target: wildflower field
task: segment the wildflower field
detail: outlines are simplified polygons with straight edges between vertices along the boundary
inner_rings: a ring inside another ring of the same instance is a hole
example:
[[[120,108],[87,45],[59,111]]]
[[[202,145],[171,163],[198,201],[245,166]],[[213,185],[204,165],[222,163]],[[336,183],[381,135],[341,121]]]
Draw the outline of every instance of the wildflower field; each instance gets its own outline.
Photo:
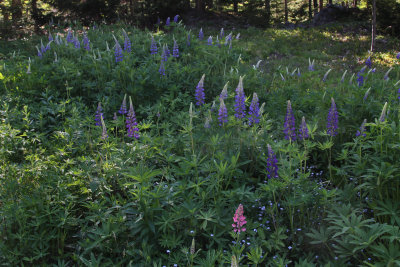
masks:
[[[378,37],[378,52],[368,54],[368,33],[345,31],[361,25],[339,25],[326,29],[217,29],[207,26],[189,29],[177,15],[151,30],[143,30],[122,24],[82,26],[51,25],[46,28],[47,35],[1,43],[0,54],[0,266],[400,266],[400,60],[400,42],[394,38]]]

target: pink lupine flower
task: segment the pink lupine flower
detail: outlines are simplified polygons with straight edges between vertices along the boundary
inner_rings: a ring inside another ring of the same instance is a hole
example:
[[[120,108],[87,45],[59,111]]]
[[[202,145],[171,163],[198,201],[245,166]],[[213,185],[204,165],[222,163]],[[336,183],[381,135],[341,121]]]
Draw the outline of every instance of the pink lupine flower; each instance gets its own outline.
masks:
[[[234,223],[232,225],[233,228],[235,233],[238,232],[238,233],[247,231],[246,230],[246,228],[242,227],[247,223],[245,215],[244,217],[243,214],[243,208],[242,204],[240,204],[237,209],[233,218]]]

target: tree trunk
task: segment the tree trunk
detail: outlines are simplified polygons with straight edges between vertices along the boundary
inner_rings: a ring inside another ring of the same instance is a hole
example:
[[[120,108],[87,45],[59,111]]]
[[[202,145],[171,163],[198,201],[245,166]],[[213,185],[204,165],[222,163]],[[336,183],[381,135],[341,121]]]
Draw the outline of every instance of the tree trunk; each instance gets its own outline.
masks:
[[[318,2],[317,1],[319,0],[313,0],[314,13],[314,17],[317,13],[318,11]]]
[[[320,12],[323,8],[323,0],[319,0],[319,10]]]
[[[376,30],[376,0],[372,0],[372,28],[371,45],[371,52],[374,52],[375,48],[375,44]]]
[[[284,0],[284,9],[285,19],[285,23],[289,22],[288,21],[288,0]]]
[[[313,10],[312,4],[312,0],[309,0],[309,7],[308,5],[309,9],[308,7],[309,10],[308,14],[309,12],[309,19],[311,22],[312,18],[312,8]]]
[[[271,16],[271,1],[269,0],[265,0],[265,4],[266,18],[268,26],[270,24]]]
[[[237,13],[238,13],[238,0],[233,0],[234,8],[234,12]]]
[[[21,18],[22,16],[22,7],[21,0],[12,0],[11,7],[12,16],[12,20],[15,21]]]
[[[35,32],[39,32],[39,12],[37,6],[37,0],[31,0],[31,11],[32,17],[34,21],[34,28]]]

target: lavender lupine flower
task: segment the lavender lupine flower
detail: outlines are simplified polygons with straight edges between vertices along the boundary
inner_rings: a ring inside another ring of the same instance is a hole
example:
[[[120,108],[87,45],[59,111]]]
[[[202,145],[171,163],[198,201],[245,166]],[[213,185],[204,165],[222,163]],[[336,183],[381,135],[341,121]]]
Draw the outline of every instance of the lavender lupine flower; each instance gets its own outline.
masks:
[[[391,72],[392,68],[391,68],[385,73],[384,78],[384,80],[387,81],[389,80],[389,73]]]
[[[158,51],[156,41],[155,43],[154,37],[152,37],[150,50],[152,55],[155,54],[157,54]]]
[[[365,61],[365,65],[369,68],[373,67],[372,66],[372,62],[370,57],[367,57],[369,58]]]
[[[191,38],[190,31],[187,36],[187,46],[190,46],[190,40]]]
[[[45,52],[46,51],[50,50],[51,46],[50,48],[50,44],[53,42],[51,41],[49,41],[46,46],[45,48]]]
[[[177,43],[175,39],[174,41],[173,50],[173,57],[175,57],[175,58],[179,57],[179,48]]]
[[[219,47],[220,49],[221,47],[221,45],[219,39],[217,34],[215,46]]]
[[[123,115],[127,113],[126,97],[127,95],[125,94],[120,108],[118,112],[118,113]]]
[[[369,88],[366,92],[363,98],[364,102],[366,100],[369,94],[371,88]]]
[[[40,59],[42,58],[43,54],[42,53],[37,46],[36,46],[38,53],[39,54],[37,54]]]
[[[118,117],[116,112],[114,112],[113,120],[116,121],[118,120]]]
[[[115,53],[114,51],[115,57],[115,61],[118,62],[122,62],[123,60],[123,56],[122,49],[119,43],[116,40],[115,49]]]
[[[398,90],[398,98],[400,101],[400,87]]]
[[[78,37],[75,37],[73,41],[74,47],[78,49],[80,48],[80,43]]]
[[[221,28],[220,35],[221,40],[223,37],[224,39],[224,28]]]
[[[168,58],[166,51],[165,45],[164,45],[162,50],[161,59],[161,60],[165,62],[169,59]]]
[[[213,112],[216,110],[216,105],[215,100],[214,100],[211,107],[210,111]]]
[[[69,28],[68,33],[66,39],[67,42],[69,43],[73,42],[73,36],[71,31]]]
[[[225,37],[225,46],[227,46],[232,39],[232,33],[229,34],[229,35]]]
[[[203,40],[204,36],[202,28],[201,28],[199,32],[199,40]]]
[[[309,136],[308,129],[307,125],[305,121],[305,117],[303,115],[302,120],[299,130],[299,138],[303,140],[307,139]]]
[[[386,118],[387,102],[385,102],[384,106],[381,113],[379,121],[382,122],[384,122]]]
[[[225,100],[228,96],[227,88],[228,86],[229,81],[228,81],[223,88],[221,92],[219,97],[220,99]]]
[[[315,71],[314,66],[314,59],[311,63],[310,57],[309,60],[309,68],[308,66],[309,71]]]
[[[90,49],[90,40],[88,38],[86,33],[84,33],[83,43],[84,45],[84,50],[85,48],[88,52]]]
[[[376,71],[376,68],[374,68],[370,71],[373,73],[377,72]]]
[[[245,100],[246,98],[244,93],[243,84],[243,77],[240,76],[238,86],[236,89],[235,102],[235,116],[237,119],[241,119],[245,117],[246,113]]]
[[[54,40],[52,34],[49,32],[48,40],[51,41],[53,41]]]
[[[197,99],[196,105],[198,105],[199,106],[204,104],[205,97],[204,88],[204,81],[205,75],[204,73],[196,88],[195,93],[196,101]]]
[[[333,137],[337,135],[338,123],[338,113],[337,111],[335,102],[333,98],[331,98],[331,105],[327,118],[327,134]]]
[[[44,45],[43,44],[42,40],[41,39],[41,43],[40,50],[43,55],[46,51],[46,49]]]
[[[207,45],[210,45],[211,47],[212,43],[212,36],[209,36],[208,40],[207,41]]]
[[[179,23],[178,22],[179,15],[175,15],[174,18],[173,22],[174,21],[175,23]]]
[[[274,178],[278,178],[278,168],[277,164],[278,162],[275,154],[270,145],[268,143],[267,148],[268,148],[267,163],[266,172],[267,170],[267,178],[269,179]]]
[[[128,36],[126,35],[128,34],[124,34],[124,51],[128,53],[132,52],[131,51],[131,42]]]
[[[162,60],[160,66],[159,71],[160,75],[165,76],[166,75],[165,72],[164,62]]]
[[[284,127],[285,139],[288,140],[292,141],[296,139],[295,126],[295,120],[294,115],[292,109],[290,100],[288,100],[287,105],[287,110],[285,118]]]
[[[137,125],[135,113],[134,111],[132,102],[131,97],[129,97],[130,105],[126,120],[127,136],[129,137],[133,137],[137,139],[139,139],[140,135],[139,134],[139,130],[137,127]]]
[[[357,73],[357,78],[358,76],[357,80],[358,86],[360,86],[361,87],[364,83],[364,77],[359,73]]]
[[[95,124],[96,126],[100,126],[101,124],[101,117],[103,116],[101,104],[99,101],[95,116]]]
[[[400,51],[396,56],[397,59],[400,59]]]
[[[227,108],[226,107],[223,99],[220,99],[220,105],[218,115],[219,125],[222,126],[226,123],[228,122]]]
[[[169,58],[170,54],[170,51],[167,44],[165,44],[165,53],[168,58]]]
[[[170,24],[170,17],[168,17],[166,21],[166,26],[169,26]]]
[[[249,108],[249,126],[256,124],[258,124],[260,120],[259,117],[259,101],[258,97],[256,93],[254,93],[253,96],[253,98]]]
[[[333,69],[329,69],[325,74],[322,80],[324,83],[326,80],[328,75],[331,71]]]
[[[365,118],[361,125],[359,130],[357,130],[356,135],[356,137],[360,136],[364,136],[365,138],[366,134],[364,133],[365,131],[365,125],[367,121]]]
[[[108,138],[108,136],[106,126],[103,119],[103,115],[101,115],[100,118],[101,119],[102,133],[101,139],[104,140]]]
[[[236,36],[236,40],[239,40],[240,38],[240,34],[239,32]]]

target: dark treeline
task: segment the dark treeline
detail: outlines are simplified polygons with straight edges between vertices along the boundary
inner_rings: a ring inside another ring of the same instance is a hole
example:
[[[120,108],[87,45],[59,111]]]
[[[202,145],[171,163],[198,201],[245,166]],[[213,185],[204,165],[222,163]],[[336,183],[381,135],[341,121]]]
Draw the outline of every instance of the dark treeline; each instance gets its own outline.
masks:
[[[189,11],[193,11],[200,16],[204,13],[209,11],[227,13],[244,18],[251,24],[267,27],[273,24],[290,22],[294,23],[310,21],[324,8],[329,6],[344,7],[351,9],[361,8],[365,14],[371,14],[372,0],[251,0],[160,0],[32,0],[0,0],[0,21],[4,24],[28,24],[35,25],[36,29],[51,20],[65,19],[69,20],[74,19],[86,24],[97,21],[114,22],[121,19],[138,25],[154,25],[159,20],[164,21],[168,17],[178,14],[182,15]],[[400,34],[400,4],[395,0],[378,0],[377,5],[377,14],[378,30],[392,34]]]

